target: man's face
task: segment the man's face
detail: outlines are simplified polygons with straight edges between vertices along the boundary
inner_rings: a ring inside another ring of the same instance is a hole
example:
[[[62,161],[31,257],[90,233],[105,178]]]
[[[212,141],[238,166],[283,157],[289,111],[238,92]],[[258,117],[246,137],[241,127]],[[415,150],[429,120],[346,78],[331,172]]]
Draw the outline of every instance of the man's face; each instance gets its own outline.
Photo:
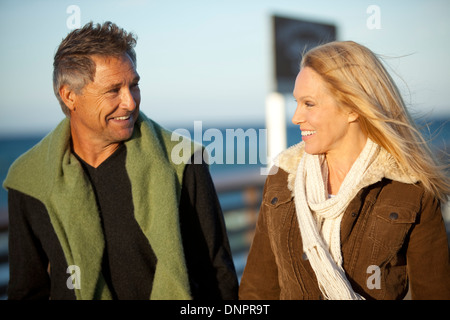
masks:
[[[96,70],[94,81],[87,84],[82,90],[80,94],[75,94],[74,103],[74,108],[71,112],[71,120],[72,132],[78,137],[72,137],[81,141],[89,141],[104,147],[129,139],[133,132],[133,128],[139,113],[140,96],[139,81],[139,76],[136,71],[135,66],[127,54],[120,57],[107,57],[91,56],[96,65]]]

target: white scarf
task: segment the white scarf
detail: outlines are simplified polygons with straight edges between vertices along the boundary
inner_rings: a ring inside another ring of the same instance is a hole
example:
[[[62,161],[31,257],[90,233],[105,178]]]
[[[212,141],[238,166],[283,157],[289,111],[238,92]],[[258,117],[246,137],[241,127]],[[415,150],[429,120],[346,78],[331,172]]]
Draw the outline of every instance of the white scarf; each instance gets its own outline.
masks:
[[[340,226],[344,211],[350,202],[362,187],[360,183],[369,170],[369,166],[379,154],[380,147],[368,138],[367,143],[346,176],[336,196],[329,198],[327,191],[327,182],[328,172],[326,164],[321,165],[325,160],[323,155],[313,155],[305,153],[299,163],[295,180],[295,205],[303,243],[303,248],[316,275],[320,290],[328,300],[340,299],[364,299],[360,295],[354,292],[346,276],[342,266],[342,258],[340,236]]]

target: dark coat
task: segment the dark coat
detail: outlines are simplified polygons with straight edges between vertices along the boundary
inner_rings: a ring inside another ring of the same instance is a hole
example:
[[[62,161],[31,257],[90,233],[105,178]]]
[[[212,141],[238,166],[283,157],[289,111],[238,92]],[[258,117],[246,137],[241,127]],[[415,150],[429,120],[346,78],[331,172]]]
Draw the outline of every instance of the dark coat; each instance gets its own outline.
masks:
[[[208,168],[206,164],[188,164],[184,170],[183,181],[179,206],[180,226],[192,297],[196,299],[237,299],[238,284],[224,223],[221,209]],[[133,207],[131,203],[131,189],[124,166],[125,154],[123,146],[97,169],[89,168],[86,172],[95,186],[104,224],[107,247],[104,254],[103,273],[116,299],[149,299],[152,280],[156,262],[152,249],[133,216]],[[67,271],[68,265],[45,206],[39,200],[15,190],[9,189],[9,259],[10,279],[8,289],[8,299],[75,299],[74,289],[67,286],[70,275]],[[112,177],[121,183],[116,183],[103,179],[105,177]],[[102,200],[101,194],[109,194],[108,199]]]

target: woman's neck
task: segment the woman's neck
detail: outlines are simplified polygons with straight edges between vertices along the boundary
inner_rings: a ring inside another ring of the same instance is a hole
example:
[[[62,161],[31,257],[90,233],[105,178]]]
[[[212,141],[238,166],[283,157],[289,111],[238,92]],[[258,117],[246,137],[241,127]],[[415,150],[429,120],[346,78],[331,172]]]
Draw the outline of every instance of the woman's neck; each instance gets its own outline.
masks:
[[[328,189],[328,193],[333,195],[337,194],[343,181],[350,170],[363,149],[367,141],[367,137],[363,136],[355,139],[353,144],[348,146],[349,147],[337,153],[327,153],[325,157],[326,159],[326,164],[328,167],[328,183],[327,187]]]

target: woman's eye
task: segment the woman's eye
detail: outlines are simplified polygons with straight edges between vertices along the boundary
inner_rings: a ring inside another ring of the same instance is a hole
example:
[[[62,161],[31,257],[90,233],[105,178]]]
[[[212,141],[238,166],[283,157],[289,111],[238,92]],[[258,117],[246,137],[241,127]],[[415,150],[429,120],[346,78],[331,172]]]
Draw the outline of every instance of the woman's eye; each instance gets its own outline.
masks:
[[[314,104],[310,102],[307,102],[305,103],[306,107],[313,107],[314,105]]]

